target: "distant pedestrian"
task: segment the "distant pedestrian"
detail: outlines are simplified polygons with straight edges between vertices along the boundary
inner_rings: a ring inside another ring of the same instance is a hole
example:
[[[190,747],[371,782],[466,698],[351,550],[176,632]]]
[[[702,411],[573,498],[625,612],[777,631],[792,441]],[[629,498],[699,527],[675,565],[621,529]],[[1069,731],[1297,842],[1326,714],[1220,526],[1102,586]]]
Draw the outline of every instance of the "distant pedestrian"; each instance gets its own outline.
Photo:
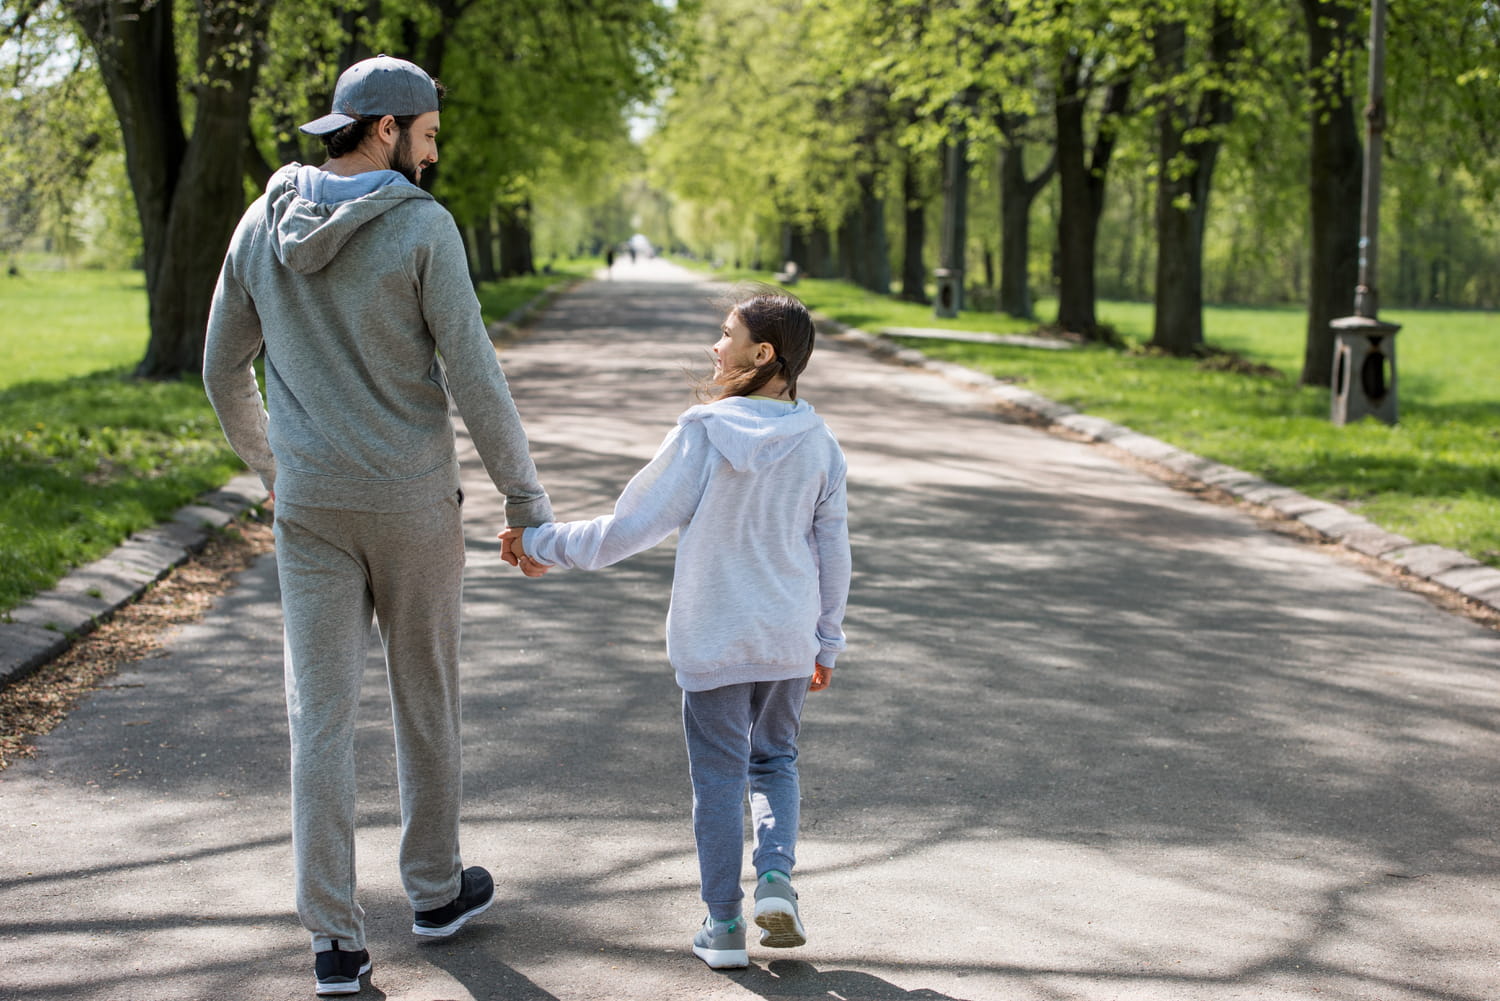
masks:
[[[614,261],[615,254],[613,245],[606,250],[606,266],[609,278],[612,278],[612,268]]]
[[[353,64],[337,80],[332,113],[301,127],[323,141],[329,157],[321,167],[290,164],[278,171],[238,225],[216,289],[207,332],[204,383],[232,447],[260,476],[275,502],[275,542],[285,624],[285,682],[291,740],[292,837],[298,914],[312,938],[317,994],[355,994],[370,967],[363,910],[355,898],[355,728],[373,614],[379,622],[391,698],[402,826],[399,864],[417,935],[444,938],[492,903],[494,884],[484,868],[463,868],[459,846],[461,774],[459,664],[461,590],[465,552],[450,392],[494,484],[506,495],[508,523],[525,526],[550,521],[551,512],[469,278],[465,249],[451,215],[417,184],[425,167],[436,162],[441,86],[410,61],[380,56]],[[264,347],[266,398],[260,396],[253,362]]]
[[[813,350],[814,324],[802,302],[777,290],[763,288],[730,308],[714,350],[713,401],[686,410],[648,465],[627,484],[612,513],[596,519],[505,530],[502,556],[535,577],[551,566],[591,570],[608,566],[680,532],[667,629],[667,653],[683,692],[682,711],[694,795],[693,825],[707,917],[693,940],[693,952],[716,969],[748,966],[740,882],[746,790],[754,828],[755,910],[763,947],[793,947],[807,941],[791,882],[799,824],[798,732],[805,695],[829,687],[836,656],[846,645],[841,625],[852,571],[847,528],[845,459],[838,443],[811,405],[797,397],[796,383]]]

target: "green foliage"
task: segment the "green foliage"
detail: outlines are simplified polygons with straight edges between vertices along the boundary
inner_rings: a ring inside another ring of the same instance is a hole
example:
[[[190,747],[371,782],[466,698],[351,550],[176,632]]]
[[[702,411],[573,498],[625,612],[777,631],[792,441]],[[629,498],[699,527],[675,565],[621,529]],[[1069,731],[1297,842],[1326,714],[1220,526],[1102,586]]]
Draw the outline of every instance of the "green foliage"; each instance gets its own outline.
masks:
[[[1387,60],[1390,82],[1387,88],[1389,140],[1395,150],[1413,143],[1425,150],[1437,150],[1445,138],[1465,137],[1443,150],[1442,164],[1455,163],[1474,180],[1478,190],[1492,208],[1500,189],[1500,86],[1500,11],[1494,3],[1469,0],[1429,0],[1419,4],[1393,4],[1389,14]]]
[[[471,221],[497,205],[517,205],[534,199],[546,187],[588,197],[610,181],[613,166],[630,158],[625,116],[631,105],[648,99],[661,81],[671,23],[668,9],[649,0],[616,0],[595,4],[527,4],[493,1],[476,5],[452,26],[444,69],[450,88],[444,116],[444,162],[437,189],[461,221]]]
[[[1305,301],[1309,288],[1308,123],[1335,91],[1363,103],[1366,72],[1362,24],[1320,66],[1308,67],[1306,23],[1298,4],[1267,5],[1241,0],[990,4],[972,0],[797,0],[774,4],[708,0],[698,21],[695,64],[664,108],[662,132],[648,148],[654,183],[674,194],[678,235],[704,256],[744,260],[767,256],[783,222],[838,224],[851,212],[853,181],[868,164],[884,171],[892,246],[901,246],[895,165],[908,149],[924,159],[959,129],[969,138],[974,181],[965,272],[979,281],[982,252],[998,246],[998,216],[988,179],[1001,145],[1022,142],[1035,171],[1053,150],[1052,117],[1064,59],[1077,59],[1093,129],[1107,127],[1117,139],[1097,257],[1099,288],[1143,298],[1153,296],[1157,110],[1174,107],[1185,143],[1219,142],[1205,243],[1205,293],[1210,300],[1273,303]],[[1386,303],[1500,305],[1500,215],[1493,210],[1500,179],[1499,19],[1493,3],[1435,0],[1392,8],[1389,26],[1382,280]],[[1042,292],[1051,288],[1058,207],[1055,187],[1037,202],[1031,269]],[[1112,123],[1094,118],[1103,84],[1132,72],[1140,82],[1132,113]],[[1187,57],[1173,73],[1147,49],[1157,25],[1175,20],[1186,25]],[[1233,116],[1201,114],[1205,95],[1223,95]],[[1211,45],[1226,34],[1234,40],[1229,60],[1209,59]],[[1183,153],[1166,159],[1167,171],[1181,174],[1198,168]],[[929,212],[927,254],[932,257],[940,230]],[[859,142],[875,123],[876,143]],[[1320,0],[1329,11],[1349,0]],[[704,155],[729,145],[733,155]],[[1333,92],[1317,84],[1346,82]]]
[[[71,25],[53,5],[42,5],[25,23],[25,32],[0,48],[0,161],[0,254],[16,253],[29,240],[59,256],[75,260],[88,249],[86,239],[104,223],[110,239],[123,232],[126,242],[139,227],[133,217],[111,214],[107,219],[80,220],[84,208],[80,197],[97,178],[96,167],[102,160],[117,162],[121,152],[118,127],[101,81],[82,58],[82,44]],[[8,26],[0,21],[0,40]]]
[[[876,11],[873,4],[792,3],[769,5],[749,0],[719,0],[704,7],[688,47],[697,60],[681,74],[663,108],[661,128],[647,143],[652,183],[675,197],[674,233],[707,254],[773,259],[779,254],[780,228],[784,223],[835,228],[857,203],[862,179],[881,176],[892,155],[890,110],[886,82],[863,72],[874,43],[864,21]]]
[[[1194,360],[1165,357],[1142,349],[1152,327],[1149,305],[1101,302],[1100,319],[1114,327],[1130,347],[1123,351],[1092,344],[1067,353],[965,342],[906,339],[902,343],[933,357],[972,367],[1194,452],[1355,510],[1377,524],[1418,541],[1450,546],[1500,568],[1500,390],[1491,376],[1500,366],[1494,314],[1440,311],[1385,314],[1405,327],[1397,336],[1400,423],[1393,428],[1371,421],[1340,428],[1329,423],[1329,391],[1297,385],[1306,315],[1298,309],[1206,309],[1207,342],[1233,355]],[[1015,332],[1015,321],[967,315],[959,322],[934,320],[928,311],[834,283],[804,282],[797,289],[812,308],[870,331],[894,325]],[[1271,371],[1231,363],[1235,356]]]

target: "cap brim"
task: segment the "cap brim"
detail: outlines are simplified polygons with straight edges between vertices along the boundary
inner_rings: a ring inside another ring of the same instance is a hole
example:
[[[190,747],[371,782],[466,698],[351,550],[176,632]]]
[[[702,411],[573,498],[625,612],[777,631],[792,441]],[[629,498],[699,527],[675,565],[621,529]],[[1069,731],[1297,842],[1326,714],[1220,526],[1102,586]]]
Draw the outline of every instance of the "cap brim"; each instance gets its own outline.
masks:
[[[356,119],[348,115],[340,113],[331,113],[300,126],[299,130],[304,133],[312,135],[323,135],[328,134],[355,122]]]

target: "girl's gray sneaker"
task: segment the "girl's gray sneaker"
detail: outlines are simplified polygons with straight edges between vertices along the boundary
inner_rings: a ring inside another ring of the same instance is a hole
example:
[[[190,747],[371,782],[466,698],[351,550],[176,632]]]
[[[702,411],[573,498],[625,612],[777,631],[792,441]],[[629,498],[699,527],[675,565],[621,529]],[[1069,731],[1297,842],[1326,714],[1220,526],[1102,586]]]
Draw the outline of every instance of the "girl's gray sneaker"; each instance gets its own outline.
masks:
[[[693,942],[693,952],[710,967],[716,969],[743,968],[748,966],[745,926],[742,917],[728,921],[716,921],[709,915],[697,932]]]
[[[772,871],[763,875],[758,882],[755,895],[755,922],[761,929],[760,945],[772,948],[791,948],[806,944],[806,934],[798,913],[797,894],[784,874]]]

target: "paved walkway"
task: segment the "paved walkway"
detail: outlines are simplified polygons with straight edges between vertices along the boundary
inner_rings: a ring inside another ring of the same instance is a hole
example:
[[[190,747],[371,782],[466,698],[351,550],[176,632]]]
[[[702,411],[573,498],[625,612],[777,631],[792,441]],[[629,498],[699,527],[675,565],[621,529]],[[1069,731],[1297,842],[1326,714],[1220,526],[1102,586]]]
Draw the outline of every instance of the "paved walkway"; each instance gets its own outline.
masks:
[[[372,656],[362,729],[360,868],[376,971],[362,999],[966,999],[970,1001],[1315,999],[1478,1001],[1500,997],[1500,636],[1325,552],[1266,531],[1237,510],[1199,502],[1081,445],[997,418],[974,392],[829,342],[815,356],[802,388],[839,434],[849,456],[855,573],[847,652],[831,689],[810,699],[804,727],[804,843],[798,877],[811,944],[780,955],[754,949],[748,972],[711,973],[684,948],[702,910],[697,900],[677,693],[661,649],[672,554],[668,545],[606,572],[525,579],[497,559],[500,504],[471,460],[466,631],[466,861],[492,867],[501,891],[497,907],[446,944],[415,941],[395,873],[396,800],[385,691]],[[285,728],[274,561],[265,557],[201,623],[178,633],[162,656],[128,669],[41,743],[41,754],[0,774],[0,999],[280,999],[312,996],[306,939],[290,910]],[[529,336],[502,354],[559,517],[600,514],[688,402],[684,366],[701,371],[720,316],[704,287],[665,265],[641,263],[559,299]]]

